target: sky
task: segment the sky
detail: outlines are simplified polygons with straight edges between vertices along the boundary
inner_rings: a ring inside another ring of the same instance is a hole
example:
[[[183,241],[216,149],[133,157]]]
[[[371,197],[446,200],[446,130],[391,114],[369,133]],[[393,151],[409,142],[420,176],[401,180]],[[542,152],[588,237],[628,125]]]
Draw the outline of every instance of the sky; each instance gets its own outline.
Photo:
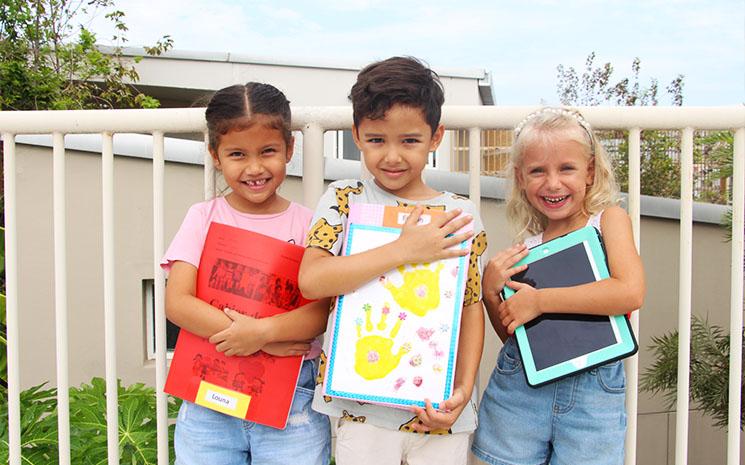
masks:
[[[597,64],[611,63],[614,67],[613,82],[630,76],[633,58],[641,59],[641,86],[648,86],[650,78],[658,79],[660,105],[671,104],[664,88],[679,74],[684,75],[684,105],[745,105],[745,0],[487,0],[304,0],[115,0],[116,8],[126,12],[128,46],[152,45],[164,34],[172,36],[175,50],[230,52],[254,57],[359,66],[395,55],[410,55],[422,59],[436,69],[480,69],[490,71],[495,102],[502,105],[557,104],[557,65],[571,66],[582,72],[587,55],[595,51]],[[100,13],[89,24],[101,43],[107,43],[113,31]]]

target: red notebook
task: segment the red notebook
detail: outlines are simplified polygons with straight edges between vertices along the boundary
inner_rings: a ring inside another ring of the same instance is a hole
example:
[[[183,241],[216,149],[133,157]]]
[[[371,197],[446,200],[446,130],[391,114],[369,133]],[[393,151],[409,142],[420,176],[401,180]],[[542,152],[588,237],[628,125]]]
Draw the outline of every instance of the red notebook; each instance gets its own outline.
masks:
[[[250,356],[225,357],[208,340],[181,329],[165,385],[166,393],[223,413],[280,429],[285,428],[302,362],[302,356],[276,357],[260,351]],[[309,302],[300,293],[297,282],[298,270],[305,248],[243,229],[212,222],[207,235],[198,270],[196,296],[220,309],[227,307],[250,316],[261,318],[292,310]]]

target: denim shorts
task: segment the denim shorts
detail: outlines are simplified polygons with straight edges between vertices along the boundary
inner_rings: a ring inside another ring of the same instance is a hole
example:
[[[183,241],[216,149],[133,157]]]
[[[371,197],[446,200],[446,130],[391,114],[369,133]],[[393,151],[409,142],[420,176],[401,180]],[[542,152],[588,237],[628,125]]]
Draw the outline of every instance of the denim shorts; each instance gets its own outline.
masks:
[[[174,443],[177,465],[275,465],[295,464],[304,465],[328,465],[330,458],[330,425],[328,417],[311,409],[315,374],[314,364],[311,359],[303,363],[286,428],[281,430],[247,421],[211,410],[189,402],[183,402],[177,419]]]
[[[472,450],[482,461],[495,465],[622,465],[624,461],[624,446],[626,426],[625,399],[625,379],[623,363],[619,361],[534,389],[528,385],[515,339],[511,336],[500,352],[497,363],[481,401],[479,412],[479,425],[475,433]]]

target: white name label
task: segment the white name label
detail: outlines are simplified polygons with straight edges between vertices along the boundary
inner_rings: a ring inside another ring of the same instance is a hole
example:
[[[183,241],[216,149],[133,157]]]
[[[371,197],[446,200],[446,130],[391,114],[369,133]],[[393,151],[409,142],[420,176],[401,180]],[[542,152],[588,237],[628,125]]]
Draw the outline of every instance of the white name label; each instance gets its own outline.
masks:
[[[237,405],[237,399],[233,397],[217,392],[208,389],[205,399],[206,400],[217,405],[234,410]]]
[[[427,214],[422,214],[419,219],[418,222],[419,225],[425,225],[431,223],[431,215]],[[399,212],[398,215],[398,224],[404,224],[411,213]]]

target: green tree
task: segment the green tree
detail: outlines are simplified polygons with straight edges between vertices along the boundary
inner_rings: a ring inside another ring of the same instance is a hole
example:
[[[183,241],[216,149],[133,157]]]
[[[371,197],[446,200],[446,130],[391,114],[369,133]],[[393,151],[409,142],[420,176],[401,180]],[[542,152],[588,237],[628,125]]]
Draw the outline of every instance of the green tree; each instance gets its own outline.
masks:
[[[596,65],[595,60],[596,56],[595,52],[591,52],[586,59],[584,69],[580,74],[573,66],[557,65],[557,93],[562,104],[592,106],[607,104],[626,106],[642,106],[657,105],[659,101],[659,81],[652,77],[647,84],[642,83],[640,76],[641,61],[638,57],[633,60],[631,67],[631,77],[625,77],[615,80],[613,65],[608,62]],[[677,132],[665,131],[643,131],[641,139],[641,193],[647,195],[677,198],[680,194],[680,180],[679,155],[680,137]],[[628,144],[626,131],[604,131],[599,133],[614,163],[614,171],[622,191],[628,191]],[[680,106],[683,102],[684,75],[678,75],[665,88],[672,105]]]
[[[160,104],[157,100],[138,91],[134,85],[139,79],[134,65],[140,60],[126,61],[122,55],[122,46],[127,42],[125,16],[122,11],[114,9],[113,0],[4,0],[0,5],[0,110],[98,109],[107,108],[154,108]],[[96,46],[97,36],[82,23],[95,14],[103,14],[114,26],[116,34],[111,38],[116,45],[111,53],[104,53]],[[149,55],[158,55],[172,47],[172,40],[166,35],[153,46],[144,48]]]
[[[126,34],[125,13],[115,9],[113,0],[3,0],[0,4],[0,110],[44,110],[134,108],[155,108],[159,106],[158,100],[139,92],[134,85],[139,79],[135,65],[141,58],[128,61],[122,56],[122,47],[127,41]],[[116,45],[111,52],[104,53],[96,46],[97,36],[82,24],[95,14],[103,14],[113,24],[116,34],[111,38]],[[0,269],[0,367],[0,386],[7,386],[6,353],[4,265]],[[147,54],[158,55],[172,47],[172,40],[166,34],[153,47],[144,47]],[[2,197],[0,197],[0,227],[5,224],[2,218]],[[0,265],[4,263],[4,250],[0,259]],[[2,162],[2,148],[0,144],[0,165]]]

